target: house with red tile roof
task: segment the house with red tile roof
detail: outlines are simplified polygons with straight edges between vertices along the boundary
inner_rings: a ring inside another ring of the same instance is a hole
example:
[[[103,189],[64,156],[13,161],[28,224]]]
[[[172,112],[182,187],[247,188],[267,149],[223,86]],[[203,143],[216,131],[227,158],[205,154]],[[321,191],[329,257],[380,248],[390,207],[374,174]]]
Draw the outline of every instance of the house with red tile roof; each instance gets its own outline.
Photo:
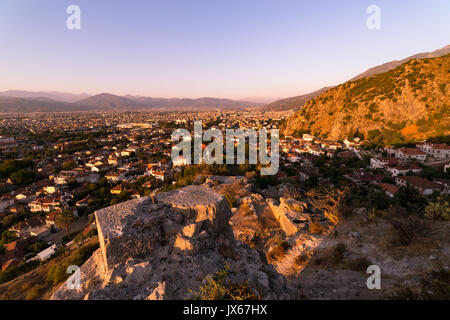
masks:
[[[417,176],[400,176],[396,178],[397,185],[401,186],[405,186],[409,185],[417,189],[423,195],[429,195],[433,194],[434,191],[441,192],[442,190],[442,186],[434,182],[428,180],[424,178]]]
[[[422,162],[426,160],[426,153],[423,152],[418,149],[414,148],[401,148],[396,151],[396,158],[400,159],[401,160],[409,160],[413,159]]]
[[[427,154],[427,155],[436,159],[445,159],[450,158],[450,147],[446,144],[439,144],[426,143],[416,146],[423,152]]]
[[[399,188],[396,186],[391,184],[385,183],[378,183],[377,185],[382,189],[385,191],[385,192],[389,197],[393,198],[396,193],[398,192]]]

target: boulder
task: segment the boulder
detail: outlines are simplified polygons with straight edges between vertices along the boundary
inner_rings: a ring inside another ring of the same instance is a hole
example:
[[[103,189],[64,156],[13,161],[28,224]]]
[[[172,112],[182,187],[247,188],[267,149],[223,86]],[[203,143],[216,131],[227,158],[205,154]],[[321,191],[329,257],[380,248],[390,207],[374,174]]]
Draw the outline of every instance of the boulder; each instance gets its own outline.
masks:
[[[164,300],[164,298],[166,291],[166,283],[164,282],[160,282],[162,283],[158,283],[158,285],[147,298],[147,300]]]
[[[304,213],[303,210],[307,209],[307,205],[305,203],[291,199],[280,198],[280,203],[274,199],[268,199],[267,201],[271,210],[276,218],[279,222],[284,232],[289,236],[293,235],[304,229],[311,221],[311,217],[308,213]]]

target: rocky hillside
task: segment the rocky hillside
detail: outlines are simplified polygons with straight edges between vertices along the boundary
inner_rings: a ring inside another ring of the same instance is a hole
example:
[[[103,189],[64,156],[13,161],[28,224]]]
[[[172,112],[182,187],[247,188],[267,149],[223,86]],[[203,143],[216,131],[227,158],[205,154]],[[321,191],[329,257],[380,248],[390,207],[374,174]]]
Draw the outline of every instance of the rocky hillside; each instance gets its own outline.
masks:
[[[441,57],[429,59],[414,59],[390,71],[343,84],[331,89],[312,100],[308,101],[302,109],[289,118],[283,131],[287,135],[308,131],[314,134],[334,139],[344,138],[359,133],[370,139],[383,136],[393,144],[403,136],[409,138],[423,138],[435,136],[446,135],[450,133],[450,84],[450,54]]]
[[[313,189],[305,193],[292,184],[286,183],[260,190],[250,178],[209,176],[203,184],[190,186],[145,198],[137,199],[97,211],[96,218],[100,247],[80,268],[80,288],[72,288],[74,275],[53,294],[52,299],[287,299],[361,299],[412,298],[414,294],[424,294],[434,299],[448,296],[448,274],[450,221],[418,221],[416,217],[409,217],[400,209],[391,208],[387,211],[376,211],[370,202],[348,201],[353,192],[349,188],[333,189]],[[383,272],[381,290],[369,290],[367,286],[367,267],[373,264],[379,266]],[[348,203],[343,213],[343,202]]]
[[[70,288],[71,278],[54,294],[53,299],[176,299],[197,298],[195,293],[201,285],[206,285],[202,295],[208,295],[207,285],[214,281],[224,281],[223,276],[227,276],[228,295],[239,294],[242,298],[287,299],[294,297],[286,285],[286,281],[257,251],[234,239],[233,232],[229,224],[229,220],[232,214],[226,198],[205,186],[189,186],[175,191],[159,194],[152,198],[137,199],[97,211],[96,216],[100,247],[81,268],[81,288],[77,289]],[[218,273],[223,277],[213,278]],[[208,298],[221,298],[212,295]]]

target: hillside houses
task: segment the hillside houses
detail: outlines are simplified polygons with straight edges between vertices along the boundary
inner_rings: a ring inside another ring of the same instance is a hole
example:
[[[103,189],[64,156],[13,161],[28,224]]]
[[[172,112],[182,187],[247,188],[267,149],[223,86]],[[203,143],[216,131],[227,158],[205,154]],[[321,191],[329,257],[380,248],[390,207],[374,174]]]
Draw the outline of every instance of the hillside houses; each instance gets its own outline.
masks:
[[[417,145],[418,149],[422,152],[426,154],[428,156],[438,160],[450,159],[450,146],[449,146],[445,144],[441,144],[423,143],[425,144],[421,144]]]
[[[111,172],[107,174],[106,173],[105,178],[110,182],[117,183],[125,179],[125,173],[123,172]]]
[[[392,175],[390,176],[396,177],[402,175],[406,175],[409,173],[417,174],[421,172],[422,172],[423,169],[416,164],[414,163],[398,163],[400,164],[392,165],[387,165],[383,168]]]
[[[402,176],[396,178],[396,181],[399,186],[407,187],[405,186],[409,185],[415,188],[423,195],[430,195],[436,192],[441,193],[442,189],[441,185],[418,176]]]
[[[385,183],[381,183],[381,182],[377,184],[381,189],[385,191],[385,192],[389,197],[393,198],[398,191],[400,189],[396,186],[391,184]]]
[[[28,206],[30,210],[30,212],[50,212],[63,205],[64,203],[61,198],[61,194],[53,194],[55,195],[50,195],[45,197],[39,198],[36,199],[29,203]]]
[[[0,187],[3,192],[0,197],[0,219],[6,223],[5,230],[12,231],[22,240],[32,238],[43,238],[48,245],[60,245],[65,232],[56,226],[58,215],[67,209],[79,215],[74,222],[78,229],[86,227],[84,220],[96,210],[131,199],[142,197],[176,186],[176,179],[181,180],[184,173],[195,172],[194,168],[182,172],[184,166],[188,166],[188,159],[181,157],[172,161],[170,157],[172,145],[171,134],[176,126],[192,130],[193,120],[202,119],[205,125],[223,130],[227,128],[255,129],[276,127],[280,124],[273,119],[283,119],[285,113],[275,114],[270,112],[240,111],[219,113],[211,112],[197,113],[179,112],[175,114],[125,113],[80,114],[60,115],[57,120],[48,115],[38,114],[31,117],[12,117],[8,123],[17,133],[18,159],[33,159],[30,169],[36,173],[35,180],[24,185],[14,185],[7,175],[0,180]],[[349,184],[357,188],[370,188],[378,186],[390,197],[394,197],[401,187],[407,183],[414,185],[426,195],[435,192],[448,193],[449,187],[440,163],[441,180],[434,178],[435,172],[427,168],[427,162],[442,158],[446,146],[423,144],[413,148],[393,148],[390,158],[382,149],[364,148],[358,140],[330,141],[325,136],[304,134],[301,138],[286,137],[280,141],[280,169],[275,177],[269,177],[268,183],[292,183],[305,190],[322,186],[338,186]],[[18,254],[8,256],[7,269],[27,259],[17,250]],[[433,183],[409,181],[398,178],[416,176]],[[30,128],[43,138],[36,140],[30,139],[29,131],[22,128]],[[151,122],[151,126],[132,125]],[[131,124],[124,126],[116,126],[122,123]],[[51,135],[46,135],[51,130]]]
[[[395,157],[400,160],[404,161],[409,160],[415,160],[420,162],[424,162],[426,159],[427,155],[426,153],[414,148],[401,148],[397,150],[396,149]]]

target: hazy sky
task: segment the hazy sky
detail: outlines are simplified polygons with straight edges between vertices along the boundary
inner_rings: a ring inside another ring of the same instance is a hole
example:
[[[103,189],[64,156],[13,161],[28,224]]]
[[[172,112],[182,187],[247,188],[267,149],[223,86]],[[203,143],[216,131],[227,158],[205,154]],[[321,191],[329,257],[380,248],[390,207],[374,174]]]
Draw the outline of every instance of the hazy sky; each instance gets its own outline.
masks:
[[[395,59],[400,59],[419,52],[432,51],[450,44],[450,0],[444,0],[328,0],[301,1],[297,0],[130,0],[126,1],[86,0],[0,0],[0,90],[16,89],[97,93],[105,92],[165,97],[198,97],[207,96],[237,98],[272,97],[286,97],[309,92],[325,86],[341,83],[371,67]],[[67,7],[76,3],[81,9],[81,30],[66,29]],[[366,27],[367,7],[374,4],[381,8],[381,30],[370,30]]]

